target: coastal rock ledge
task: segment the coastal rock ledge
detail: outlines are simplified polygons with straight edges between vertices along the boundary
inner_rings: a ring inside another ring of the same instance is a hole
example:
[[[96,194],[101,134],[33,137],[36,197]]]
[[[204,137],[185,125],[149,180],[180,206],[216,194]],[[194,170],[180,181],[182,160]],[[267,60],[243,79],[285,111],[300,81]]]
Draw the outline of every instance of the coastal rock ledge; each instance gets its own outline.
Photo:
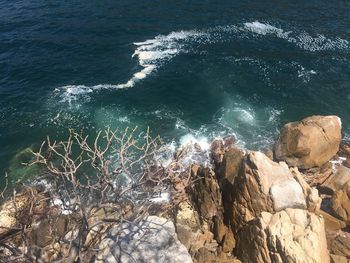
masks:
[[[193,163],[182,169],[170,171],[172,178],[177,178],[169,185],[170,199],[161,204],[161,212],[143,211],[148,217],[137,222],[127,221],[109,227],[105,235],[101,236],[96,246],[97,256],[91,262],[131,262],[258,263],[292,263],[296,262],[309,263],[350,262],[350,170],[345,165],[350,162],[350,144],[341,140],[341,120],[335,116],[313,116],[300,121],[286,124],[282,129],[274,150],[274,156],[270,156],[258,151],[243,151],[236,146],[233,138],[215,139],[208,152],[197,147],[196,151],[200,154],[210,156],[210,165],[201,165]],[[18,229],[21,225],[20,218],[26,218],[26,206],[34,207],[40,216],[36,219],[40,221],[48,206],[42,193],[35,192],[36,201],[26,199],[24,193],[17,194],[17,198],[3,203],[0,212],[0,238],[10,239],[12,227]],[[16,216],[19,210],[22,217]]]

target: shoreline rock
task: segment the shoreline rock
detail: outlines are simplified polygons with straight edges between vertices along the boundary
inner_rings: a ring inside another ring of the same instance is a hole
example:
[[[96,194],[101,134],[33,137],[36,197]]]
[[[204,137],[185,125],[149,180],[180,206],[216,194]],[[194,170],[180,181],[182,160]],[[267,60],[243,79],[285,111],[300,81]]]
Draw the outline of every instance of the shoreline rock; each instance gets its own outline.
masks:
[[[276,143],[274,151],[276,160],[285,161],[291,166],[295,166],[299,168],[306,169],[314,167],[320,167],[331,159],[339,151],[339,147],[341,140],[341,121],[339,117],[335,116],[312,116],[302,120],[302,121],[288,123],[283,126],[279,137]]]
[[[341,122],[337,116],[312,116],[301,121],[286,124],[282,130],[274,150],[275,159],[261,152],[253,151],[244,152],[235,146],[233,137],[213,141],[210,150],[210,168],[194,164],[185,169],[175,170],[179,175],[171,187],[171,200],[173,207],[164,214],[169,215],[169,219],[153,216],[141,220],[137,226],[131,222],[113,226],[97,245],[100,250],[95,262],[117,262],[115,258],[120,258],[122,262],[142,261],[151,262],[214,262],[218,263],[307,262],[323,263],[334,262],[343,262],[350,259],[350,169],[340,164],[334,165],[329,162],[336,155],[350,161],[350,147],[339,146],[341,138]],[[4,203],[0,212],[0,226],[15,226],[7,217],[16,218],[9,203]],[[27,207],[30,201],[26,201],[19,207]]]

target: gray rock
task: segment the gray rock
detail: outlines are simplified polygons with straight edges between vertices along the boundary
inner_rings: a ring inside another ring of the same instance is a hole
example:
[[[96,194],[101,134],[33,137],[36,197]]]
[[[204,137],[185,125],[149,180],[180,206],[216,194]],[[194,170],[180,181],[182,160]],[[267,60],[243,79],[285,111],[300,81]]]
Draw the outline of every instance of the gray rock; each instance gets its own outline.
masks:
[[[125,223],[117,227],[112,228],[107,235],[102,241],[99,247],[101,251],[97,257],[95,262],[112,263],[132,263],[140,263],[144,262],[151,263],[178,263],[191,263],[192,259],[184,245],[180,243],[175,232],[174,223],[167,219],[154,216],[149,216],[148,218],[142,221],[138,225],[130,223]]]
[[[284,181],[281,181],[271,186],[270,191],[274,206],[275,211],[279,211],[289,207],[296,208],[300,208],[307,209],[305,198],[302,187],[300,185],[294,178],[289,178]]]

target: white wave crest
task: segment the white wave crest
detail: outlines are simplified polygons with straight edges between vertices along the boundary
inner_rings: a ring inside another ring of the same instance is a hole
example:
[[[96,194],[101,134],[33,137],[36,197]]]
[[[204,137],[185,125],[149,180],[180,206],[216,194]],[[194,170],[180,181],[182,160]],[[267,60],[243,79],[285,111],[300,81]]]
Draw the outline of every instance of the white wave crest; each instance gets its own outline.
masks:
[[[167,35],[160,35],[142,42],[137,42],[133,43],[136,48],[131,57],[136,59],[140,70],[134,73],[129,80],[124,83],[116,84],[100,84],[92,86],[78,85],[69,85],[54,89],[61,96],[61,101],[70,103],[81,98],[89,98],[89,94],[95,91],[105,89],[124,89],[133,87],[139,82],[158,70],[162,65],[181,53],[194,52],[193,44],[198,45],[209,44],[213,45],[222,42],[226,42],[243,37],[251,37],[252,32],[254,35],[265,36],[271,35],[289,42],[302,49],[313,52],[327,50],[348,50],[350,47],[349,41],[338,37],[334,38],[329,38],[320,34],[313,36],[306,32],[299,33],[292,31],[286,31],[270,24],[257,21],[243,23],[243,27],[234,25],[218,26],[199,31],[195,30],[182,31],[172,32]]]
[[[305,50],[315,52],[315,51],[336,50],[346,50],[350,48],[350,43],[346,40],[338,37],[334,38],[328,38],[322,34],[318,34],[314,37],[307,33],[308,32],[294,33],[291,31],[286,32],[282,29],[266,23],[262,23],[258,21],[244,23],[244,30],[255,33],[259,35],[274,35],[279,38],[287,40],[288,42],[296,44],[299,47]]]
[[[165,62],[169,60],[180,53],[187,51],[184,47],[186,40],[191,39],[197,38],[203,36],[204,32],[194,31],[180,31],[176,32],[173,32],[167,35],[160,35],[152,39],[147,40],[143,42],[136,42],[133,44],[137,47],[135,51],[131,57],[138,57],[138,64],[144,69],[134,74],[132,78],[125,83],[117,85],[118,88],[129,88],[134,86],[136,82],[140,80],[145,78],[154,71]]]
[[[273,26],[269,24],[262,23],[258,21],[253,21],[255,22],[248,22],[244,24],[244,25],[247,30],[257,34],[263,35],[272,34],[276,34],[278,37],[287,39],[289,34],[292,32],[285,32],[281,29]]]
[[[88,94],[98,90],[107,89],[120,89],[131,88],[138,82],[157,70],[161,65],[182,52],[186,52],[186,43],[191,40],[192,41],[207,35],[204,32],[191,30],[193,31],[183,31],[173,32],[167,35],[159,35],[152,39],[141,42],[136,42],[133,44],[137,47],[131,57],[138,59],[138,64],[142,69],[132,75],[132,76],[126,83],[118,84],[100,84],[92,86],[78,85],[69,85],[54,89],[55,91],[60,93],[61,101],[70,103],[77,100],[82,97],[88,97]]]

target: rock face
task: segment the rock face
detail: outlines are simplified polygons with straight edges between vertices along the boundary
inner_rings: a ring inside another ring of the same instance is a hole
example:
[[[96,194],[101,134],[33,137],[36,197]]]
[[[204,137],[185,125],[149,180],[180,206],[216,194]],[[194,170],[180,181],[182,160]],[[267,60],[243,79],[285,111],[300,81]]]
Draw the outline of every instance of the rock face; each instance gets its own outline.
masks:
[[[291,166],[296,166],[304,169],[321,166],[331,159],[338,151],[341,140],[341,121],[339,117],[335,116],[313,116],[303,119],[302,121],[287,123],[282,129],[278,140],[275,146],[275,156],[277,160],[286,161]]]
[[[350,233],[342,231],[328,231],[327,234],[328,247],[330,251],[331,254],[334,254],[345,257],[350,258]]]
[[[228,149],[223,156],[223,161],[220,167],[217,172],[220,177],[225,179],[232,184],[234,183],[234,180],[237,175],[244,155],[242,151],[242,150],[239,149],[235,147],[231,147],[233,148]]]
[[[321,200],[316,189],[312,189],[305,183],[297,169],[289,170],[288,166],[284,162],[278,163],[272,161],[261,152],[249,152],[239,173],[233,186],[232,200],[227,200],[226,203],[231,203],[232,213],[230,216],[232,229],[237,232],[248,222],[259,216],[263,212],[278,212],[287,208],[296,208],[307,209],[313,212],[319,210]]]
[[[191,263],[192,259],[184,245],[181,244],[176,235],[174,224],[169,220],[155,216],[150,216],[139,225],[129,224],[126,223],[112,228],[107,236],[102,241],[99,247],[101,251],[98,256],[95,262],[113,263],[142,262],[159,263],[157,262],[184,263]]]
[[[238,234],[238,245],[236,249],[237,256],[244,262],[274,262],[287,263],[302,262],[325,263],[329,261],[326,238],[324,228],[324,223],[322,217],[316,215],[305,210],[299,209],[288,209],[274,214],[263,212],[260,217],[248,223]]]
[[[233,250],[235,243],[234,237],[232,232],[230,228],[225,224],[224,219],[224,210],[222,202],[222,196],[218,181],[214,173],[209,169],[198,169],[195,175],[193,174],[194,178],[202,178],[193,185],[189,191],[191,198],[190,198],[192,203],[198,212],[200,220],[205,222],[208,224],[208,228],[214,235],[215,240],[222,248],[223,252],[229,252]]]
[[[343,220],[349,224],[350,220],[350,182],[349,182],[340,190],[336,191],[332,197],[331,202],[331,207],[333,211],[339,218]]]
[[[330,176],[329,177],[322,185],[322,187],[324,187],[328,189],[332,192],[335,192],[342,189],[345,184],[350,181],[350,169],[342,165],[340,165],[335,173]]]

